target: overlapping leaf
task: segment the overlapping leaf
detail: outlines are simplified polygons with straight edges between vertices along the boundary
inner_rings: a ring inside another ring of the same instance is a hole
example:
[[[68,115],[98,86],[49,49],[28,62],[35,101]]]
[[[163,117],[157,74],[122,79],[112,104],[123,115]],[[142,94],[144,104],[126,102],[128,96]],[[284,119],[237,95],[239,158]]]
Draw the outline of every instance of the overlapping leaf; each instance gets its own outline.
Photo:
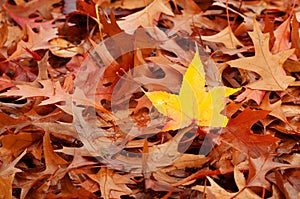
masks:
[[[179,129],[188,126],[193,123],[195,123],[200,126],[221,127],[225,127],[228,121],[228,118],[220,113],[225,108],[225,100],[224,98],[240,90],[221,86],[219,87],[215,87],[208,91],[205,85],[205,72],[197,51],[185,74],[183,80],[179,95],[169,93],[161,91],[145,92],[146,95],[157,109],[161,113],[170,118],[170,121],[164,126],[163,131]]]

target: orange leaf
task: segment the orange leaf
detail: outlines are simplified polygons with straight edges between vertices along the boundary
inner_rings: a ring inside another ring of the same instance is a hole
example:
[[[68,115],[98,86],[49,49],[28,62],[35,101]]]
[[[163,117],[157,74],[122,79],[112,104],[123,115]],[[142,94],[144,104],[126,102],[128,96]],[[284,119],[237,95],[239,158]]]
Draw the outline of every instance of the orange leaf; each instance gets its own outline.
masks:
[[[20,90],[10,90],[4,93],[1,93],[0,96],[21,96],[21,99],[23,99],[35,97],[47,97],[49,98],[45,100],[39,105],[44,105],[57,103],[58,102],[65,101],[66,95],[66,93],[62,88],[59,82],[54,83],[53,84],[51,80],[43,80],[39,82],[43,85],[43,88],[38,88],[33,86],[25,85],[19,85],[15,86]]]
[[[39,28],[39,32],[35,33],[29,26],[26,26],[27,33],[28,37],[28,41],[26,42],[22,40],[18,43],[16,51],[7,59],[9,61],[18,58],[26,56],[33,56],[25,49],[31,49],[29,50],[34,51],[42,49],[47,49],[52,47],[48,41],[56,37],[57,30],[55,29],[47,29],[47,30],[42,27]]]
[[[280,140],[272,135],[260,135],[252,133],[250,129],[256,122],[266,117],[269,111],[261,110],[254,111],[247,108],[234,119],[229,120],[228,124],[222,135],[222,141],[226,143],[240,151],[250,155],[252,157],[257,157],[262,154],[268,153],[268,147]]]

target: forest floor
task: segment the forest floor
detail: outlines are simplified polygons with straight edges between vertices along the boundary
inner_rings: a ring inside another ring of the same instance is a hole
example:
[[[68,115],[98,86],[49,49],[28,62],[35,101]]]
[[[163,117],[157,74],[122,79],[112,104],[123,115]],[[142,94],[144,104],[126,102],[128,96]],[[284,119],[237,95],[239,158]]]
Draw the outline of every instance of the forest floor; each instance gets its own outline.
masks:
[[[286,0],[125,0],[1,0],[0,22],[0,198],[42,198],[57,199],[80,198],[157,198],[258,199],[262,198],[277,199],[300,199],[300,61],[300,10],[298,1]]]

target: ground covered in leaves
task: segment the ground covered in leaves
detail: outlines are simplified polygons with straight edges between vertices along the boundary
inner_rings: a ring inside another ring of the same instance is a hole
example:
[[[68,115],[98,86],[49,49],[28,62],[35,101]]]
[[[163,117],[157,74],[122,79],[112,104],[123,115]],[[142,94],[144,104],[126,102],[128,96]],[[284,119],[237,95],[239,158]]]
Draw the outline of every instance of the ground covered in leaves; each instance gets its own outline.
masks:
[[[208,198],[275,199],[288,198],[295,199],[300,198],[300,148],[299,144],[300,132],[300,42],[299,33],[300,9],[296,0],[250,0],[244,1],[230,0],[53,0],[1,0],[0,15],[0,182],[0,198],[105,198]],[[216,88],[228,88],[228,93],[219,94]]]

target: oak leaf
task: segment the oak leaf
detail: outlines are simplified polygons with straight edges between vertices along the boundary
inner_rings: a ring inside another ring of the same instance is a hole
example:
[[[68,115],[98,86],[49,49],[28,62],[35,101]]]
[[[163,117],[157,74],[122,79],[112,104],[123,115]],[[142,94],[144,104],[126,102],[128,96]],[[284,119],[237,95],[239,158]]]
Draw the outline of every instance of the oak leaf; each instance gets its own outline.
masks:
[[[5,163],[1,166],[0,171],[0,198],[11,199],[13,191],[12,192],[13,186],[13,182],[15,175],[17,172],[21,172],[21,170],[17,168],[15,168],[15,166],[19,161],[26,153],[26,150],[21,154],[14,160],[8,164],[4,164],[6,163],[6,161],[2,161]]]
[[[291,17],[290,17],[284,21],[274,32],[275,41],[272,50],[273,53],[281,52],[281,51],[290,49],[291,45],[290,40],[291,37],[290,30]]]
[[[222,136],[222,141],[230,145],[240,151],[250,155],[252,157],[257,157],[261,155],[261,154],[265,154],[269,152],[268,148],[280,140],[272,135],[260,135],[252,133],[250,129],[256,122],[264,118],[268,115],[269,111],[263,110],[252,110],[249,108],[247,108],[234,119],[230,119],[227,126],[224,130],[224,133],[220,136]]]
[[[83,54],[84,50],[82,47],[74,45],[74,44],[64,39],[60,38],[55,38],[48,42],[54,47],[50,48],[51,53],[59,57],[68,58],[74,57],[77,54]]]
[[[33,86],[27,85],[19,85],[15,86],[20,90],[9,90],[6,92],[0,94],[0,96],[9,96],[7,97],[16,96],[21,96],[20,100],[21,99],[23,99],[35,97],[47,97],[49,98],[43,101],[42,101],[40,105],[44,105],[57,103],[58,102],[65,101],[66,97],[66,93],[61,86],[59,82],[54,83],[50,80],[43,80],[39,82],[42,84],[43,88],[38,88]]]
[[[266,179],[265,177],[268,172],[274,169],[288,169],[293,167],[292,165],[280,163],[278,162],[274,162],[274,155],[272,154],[265,154],[265,155],[255,159],[254,158],[250,158],[249,165],[249,175],[247,181],[247,186],[255,186],[262,187],[268,189],[270,189],[270,184]]]
[[[255,192],[248,188],[244,188],[246,187],[246,182],[245,178],[243,174],[238,168],[239,167],[235,167],[234,172],[234,179],[237,186],[239,190],[240,191],[236,193],[232,193],[227,191],[219,185],[212,179],[209,177],[207,177],[211,185],[206,188],[207,192],[207,198],[211,198],[220,199],[218,198],[227,199],[235,198],[238,199],[257,199],[262,198],[255,193]],[[194,189],[203,192],[204,190],[202,186],[197,185],[192,188]]]
[[[163,91],[145,92],[146,95],[150,100],[155,108],[161,113],[172,119],[164,126],[163,131],[173,130],[183,128],[188,126],[195,122],[198,126],[225,127],[228,121],[228,118],[220,113],[225,107],[225,102],[224,98],[240,90],[240,88],[236,89],[221,86],[212,88],[208,92],[205,86],[205,74],[204,69],[197,51],[184,76],[179,95],[171,94]]]
[[[117,8],[127,9],[131,10],[145,7],[147,4],[145,3],[149,3],[148,4],[154,1],[152,0],[143,1],[137,0],[123,0],[121,1],[111,1],[110,3],[110,7]]]
[[[270,92],[268,92],[263,99],[262,102],[259,107],[264,110],[270,111],[269,115],[273,116],[288,124],[289,123],[284,112],[282,107],[282,103],[281,99],[273,103],[270,102]],[[297,109],[294,109],[294,113],[295,111]]]
[[[26,26],[27,33],[28,37],[28,41],[26,42],[22,40],[18,43],[16,51],[7,59],[8,61],[25,56],[29,56],[29,57],[33,56],[27,50],[34,51],[42,49],[47,49],[52,47],[48,41],[56,37],[57,30],[55,29],[47,29],[47,30],[42,27],[40,27],[39,31],[40,32],[36,33],[28,26]]]
[[[97,174],[89,174],[88,176],[94,180],[99,184],[102,196],[104,199],[117,198],[121,198],[121,195],[127,195],[132,193],[132,190],[125,184],[131,184],[133,183],[131,179],[130,180],[130,175],[121,175],[117,173],[116,174],[113,170],[102,167]]]
[[[260,105],[264,97],[266,91],[257,90],[249,89],[251,88],[246,88],[246,89],[243,93],[238,96],[237,97],[235,101],[238,102],[245,102],[249,100],[253,100],[258,104],[256,105]]]
[[[13,5],[6,3],[5,5],[11,12],[18,13],[19,16],[24,17],[29,17],[29,16],[37,11],[45,17],[45,18],[50,19],[52,18],[51,12],[50,12],[53,5],[60,2],[60,0],[34,0],[18,5]]]
[[[125,30],[128,33],[132,33],[140,26],[144,27],[145,28],[150,27],[154,27],[155,23],[154,22],[157,15],[163,13],[167,15],[174,16],[174,15],[171,9],[167,6],[163,0],[154,0],[152,3],[142,10],[133,14],[127,16],[123,18],[125,20],[121,21],[118,21],[118,25],[119,25],[121,29]]]
[[[230,26],[227,26],[227,27],[218,33],[214,35],[208,36],[202,36],[201,39],[208,41],[220,43],[224,44],[226,48],[232,49],[236,49],[236,47],[241,46],[243,46],[243,44],[237,39],[232,31],[232,30]]]
[[[50,29],[51,28],[55,26],[52,24],[54,20],[51,20],[40,22],[43,18],[40,16],[35,17],[33,18],[29,18],[16,15],[14,11],[12,11],[6,7],[6,4],[3,4],[2,6],[4,10],[6,10],[9,14],[14,20],[17,24],[18,24],[23,28],[27,26],[31,28],[38,28],[42,27],[46,29]]]
[[[295,78],[286,75],[282,67],[282,66],[286,59],[294,53],[294,49],[282,51],[274,55],[269,51],[269,34],[263,34],[260,29],[258,22],[254,18],[254,32],[248,32],[254,44],[255,52],[255,56],[251,57],[246,57],[231,61],[227,62],[231,66],[256,72],[260,75],[262,79],[248,85],[246,86],[252,89],[277,91],[284,90],[289,86],[289,84],[295,81]]]

